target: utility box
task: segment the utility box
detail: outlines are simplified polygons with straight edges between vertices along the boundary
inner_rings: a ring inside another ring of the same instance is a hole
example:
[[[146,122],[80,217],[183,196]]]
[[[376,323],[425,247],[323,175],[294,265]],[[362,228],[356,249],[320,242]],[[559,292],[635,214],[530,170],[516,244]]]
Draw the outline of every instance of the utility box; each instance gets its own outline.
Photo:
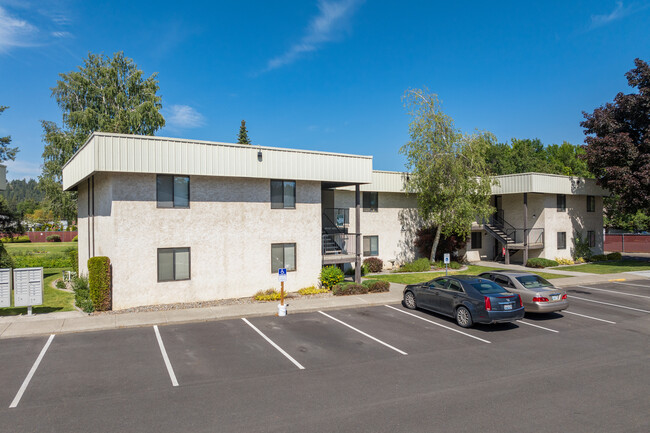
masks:
[[[43,305],[43,267],[38,268],[27,268],[15,269],[13,270],[14,292],[14,307]]]
[[[0,308],[11,307],[11,269],[0,269]]]

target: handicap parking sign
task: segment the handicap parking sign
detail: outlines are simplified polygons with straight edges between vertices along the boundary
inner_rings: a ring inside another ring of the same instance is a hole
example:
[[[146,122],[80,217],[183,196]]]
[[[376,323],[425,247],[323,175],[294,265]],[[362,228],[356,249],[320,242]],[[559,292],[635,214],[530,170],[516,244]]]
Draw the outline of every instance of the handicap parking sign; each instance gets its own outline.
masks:
[[[286,282],[287,280],[287,272],[286,268],[280,268],[278,271],[278,278],[279,282]]]

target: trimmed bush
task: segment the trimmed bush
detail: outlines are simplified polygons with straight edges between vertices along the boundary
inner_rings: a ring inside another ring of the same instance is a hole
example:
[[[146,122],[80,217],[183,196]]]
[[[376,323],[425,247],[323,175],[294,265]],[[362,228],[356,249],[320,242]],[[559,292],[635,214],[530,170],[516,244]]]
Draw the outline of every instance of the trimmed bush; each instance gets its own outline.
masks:
[[[60,280],[57,280],[55,285],[57,289],[64,289],[67,287],[62,279],[58,279]]]
[[[375,293],[388,292],[391,284],[387,281],[381,280],[365,280],[361,283],[368,288],[369,293]]]
[[[91,299],[89,294],[88,279],[84,277],[75,277],[72,282],[72,286],[75,296],[75,305],[83,311],[87,313],[90,313],[94,311],[94,307]]]
[[[324,288],[317,288],[314,286],[309,286],[311,287],[306,287],[298,290],[299,295],[313,295],[323,293],[328,293],[329,291],[328,289]]]
[[[599,254],[591,256],[590,260],[595,262],[600,261],[607,261],[607,256],[603,254]]]
[[[374,273],[381,272],[383,268],[383,262],[381,259],[374,257],[369,257],[371,258],[367,258],[363,261],[363,265],[367,268],[368,272]]]
[[[330,289],[337,284],[343,281],[344,277],[343,273],[339,267],[333,266],[329,266],[322,268],[320,276],[321,287],[325,288]]]
[[[613,261],[618,260],[622,260],[622,254],[619,252],[614,252],[606,255],[607,260]]]
[[[421,258],[412,262],[406,263],[399,268],[397,272],[420,272],[429,271],[431,268],[431,262],[426,258]]]
[[[538,268],[543,268],[547,267],[558,266],[558,261],[542,258],[532,258],[527,261],[526,265],[527,267]]]
[[[46,239],[47,242],[61,242],[61,238],[60,235],[49,235],[51,236],[47,236]]]
[[[281,299],[281,295],[280,291],[274,288],[271,288],[265,291],[263,290],[258,291],[254,296],[254,299],[260,301],[272,301],[279,300]]]
[[[334,286],[332,290],[333,295],[338,296],[352,295],[361,294],[368,294],[369,288],[361,284],[351,283],[347,283],[341,283]]]
[[[109,258],[102,256],[93,257],[88,260],[88,281],[90,297],[93,303],[95,310],[100,311],[107,311],[111,309],[111,267]]]
[[[78,242],[78,236],[75,236],[72,240],[72,242]]]
[[[4,237],[0,239],[1,242],[6,243],[27,243],[31,242],[29,237],[27,236],[19,236],[17,237]]]

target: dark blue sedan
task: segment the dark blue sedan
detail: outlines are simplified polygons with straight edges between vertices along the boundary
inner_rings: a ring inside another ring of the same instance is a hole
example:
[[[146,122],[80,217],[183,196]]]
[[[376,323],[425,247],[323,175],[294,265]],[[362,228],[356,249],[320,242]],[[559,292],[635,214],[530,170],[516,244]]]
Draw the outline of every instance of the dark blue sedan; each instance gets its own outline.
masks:
[[[475,323],[489,324],[515,321],[524,317],[524,308],[519,295],[511,293],[492,281],[480,277],[464,276],[458,276],[440,277],[428,282],[409,285],[404,289],[404,305],[409,309],[421,308],[455,318],[459,326],[466,328],[471,326]]]

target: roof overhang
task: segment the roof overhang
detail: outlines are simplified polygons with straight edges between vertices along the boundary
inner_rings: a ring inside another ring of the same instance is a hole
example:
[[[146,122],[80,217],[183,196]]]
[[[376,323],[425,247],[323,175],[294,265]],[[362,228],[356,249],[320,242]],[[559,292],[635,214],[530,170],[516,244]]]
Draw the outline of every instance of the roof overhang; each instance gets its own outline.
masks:
[[[63,167],[63,190],[73,190],[81,181],[98,172],[145,173],[260,178],[320,181],[347,185],[372,183],[372,156],[364,156],[290,149],[160,137],[104,133],[97,132],[92,134],[86,142]]]
[[[596,184],[596,180],[586,178],[551,174],[537,173],[521,173],[518,174],[495,176],[495,183],[492,187],[492,194],[497,195],[529,193],[563,194],[572,195],[610,196],[609,192]]]

